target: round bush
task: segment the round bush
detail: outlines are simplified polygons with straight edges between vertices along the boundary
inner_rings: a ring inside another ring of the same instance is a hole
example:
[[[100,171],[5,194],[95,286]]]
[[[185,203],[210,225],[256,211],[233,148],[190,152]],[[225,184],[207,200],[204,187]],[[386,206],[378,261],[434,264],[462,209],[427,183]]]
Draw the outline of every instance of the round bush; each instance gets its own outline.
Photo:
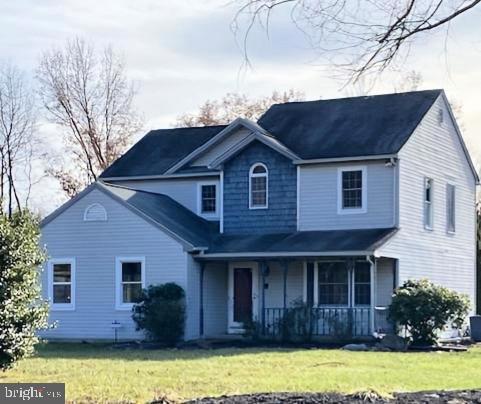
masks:
[[[393,296],[392,302],[389,308],[389,318],[393,321],[401,326],[406,327],[410,334],[410,338],[413,345],[431,345],[437,343],[438,333],[449,324],[457,328],[461,328],[466,318],[470,306],[468,297],[444,287],[436,285],[425,279],[421,280],[409,280],[396,290]]]
[[[133,319],[136,323],[138,330],[144,330],[148,338],[154,341],[163,343],[169,346],[173,346],[181,340],[184,334],[185,320],[185,294],[183,289],[178,285],[174,283],[166,283],[166,284],[151,286],[143,291],[141,299],[133,308]]]

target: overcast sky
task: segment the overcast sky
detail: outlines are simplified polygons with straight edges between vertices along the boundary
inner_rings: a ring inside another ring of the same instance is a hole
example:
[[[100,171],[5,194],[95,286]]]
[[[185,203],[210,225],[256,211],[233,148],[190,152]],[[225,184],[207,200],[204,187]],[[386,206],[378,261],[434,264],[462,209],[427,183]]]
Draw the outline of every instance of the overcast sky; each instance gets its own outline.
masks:
[[[260,29],[253,30],[248,47],[253,69],[242,69],[243,55],[230,26],[237,7],[227,0],[169,0],[16,0],[3,2],[0,17],[0,61],[8,61],[18,66],[32,77],[41,51],[63,43],[68,38],[80,36],[100,46],[111,44],[125,55],[129,77],[138,82],[139,90],[136,106],[146,119],[145,130],[171,126],[178,115],[194,111],[203,101],[222,97],[225,93],[235,91],[254,96],[270,94],[274,90],[285,90],[292,88],[304,91],[308,99],[341,97],[355,94],[359,90],[351,87],[343,88],[343,83],[332,79],[332,69],[319,63],[302,33],[293,26],[286,13],[275,13],[269,37]],[[422,88],[444,88],[449,98],[462,105],[464,136],[473,157],[481,163],[481,140],[478,135],[481,119],[481,103],[478,98],[481,87],[481,6],[452,23],[447,41],[445,32],[427,35],[414,43],[409,58],[403,67],[404,72],[415,69],[423,75]],[[52,181],[44,181],[36,191],[33,199],[34,207],[44,213],[54,208],[63,200],[63,195]],[[391,92],[399,85],[401,74],[387,73],[380,78],[371,93]],[[49,126],[43,125],[41,131],[48,132]]]

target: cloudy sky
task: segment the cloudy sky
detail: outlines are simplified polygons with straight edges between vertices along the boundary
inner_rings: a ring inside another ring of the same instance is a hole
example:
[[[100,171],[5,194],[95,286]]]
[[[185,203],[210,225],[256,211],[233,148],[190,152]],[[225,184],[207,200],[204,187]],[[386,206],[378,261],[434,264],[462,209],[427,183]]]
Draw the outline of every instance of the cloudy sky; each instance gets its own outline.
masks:
[[[99,46],[111,44],[125,55],[129,77],[137,82],[140,90],[135,104],[146,120],[145,131],[152,128],[169,127],[181,113],[194,111],[204,100],[220,98],[227,92],[241,92],[251,96],[266,95],[275,90],[297,89],[304,91],[308,99],[341,97],[358,93],[360,88],[343,87],[344,82],[333,80],[332,69],[320,63],[301,32],[293,26],[286,13],[275,13],[268,37],[262,29],[255,29],[250,37],[248,49],[252,64],[252,69],[242,69],[243,57],[237,38],[232,34],[231,25],[237,6],[228,0],[137,0],[133,1],[117,0],[16,0],[3,2],[0,17],[0,60],[14,63],[32,77],[41,51],[62,44],[68,37],[81,36]],[[475,160],[481,162],[481,140],[477,134],[481,125],[481,105],[478,94],[481,87],[481,6],[454,22],[449,28],[449,39],[444,32],[426,35],[414,43],[407,61],[403,66],[404,72],[415,70],[421,73],[423,78],[422,88],[444,88],[449,98],[462,105],[462,116],[465,140]],[[44,213],[60,203],[64,197],[52,181],[44,181],[35,194],[33,201],[34,207]],[[390,72],[379,78],[371,93],[391,92],[400,85],[402,74]],[[41,127],[47,133],[48,125]]]

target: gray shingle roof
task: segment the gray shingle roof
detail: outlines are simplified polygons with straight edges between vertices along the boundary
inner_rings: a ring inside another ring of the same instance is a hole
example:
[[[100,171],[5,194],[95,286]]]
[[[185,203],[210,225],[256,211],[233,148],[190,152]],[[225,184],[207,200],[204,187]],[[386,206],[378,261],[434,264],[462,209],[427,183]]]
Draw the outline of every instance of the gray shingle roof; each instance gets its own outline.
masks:
[[[159,175],[164,173],[167,169],[199,147],[225,128],[225,125],[215,126],[153,130],[148,133],[121,157],[117,160],[101,174],[100,178],[117,177],[138,176]]]
[[[398,230],[395,228],[379,228],[377,229],[337,230],[317,231],[303,231],[291,233],[277,234],[245,235],[219,235],[213,239],[207,254],[232,253],[230,254],[241,253],[315,253],[330,252],[339,253],[353,251],[373,251],[391,237]]]
[[[404,93],[302,102],[294,102],[274,105],[259,119],[258,123],[303,159],[329,158],[394,154],[399,151],[432,105],[442,92],[442,90],[429,90]]]
[[[296,102],[274,105],[259,119],[258,124],[289,149],[303,159],[382,155],[397,153],[409,137],[442,90],[429,90],[404,93],[303,102]],[[150,132],[101,174],[101,178],[118,177],[160,175],[224,129],[225,125],[217,126],[155,130]]]
[[[210,222],[198,216],[171,198],[166,195],[134,190],[124,187],[102,183],[101,186],[108,191],[119,198],[127,204],[148,217],[158,224],[189,243],[194,247],[209,247],[211,235],[218,231],[218,226],[216,222]]]

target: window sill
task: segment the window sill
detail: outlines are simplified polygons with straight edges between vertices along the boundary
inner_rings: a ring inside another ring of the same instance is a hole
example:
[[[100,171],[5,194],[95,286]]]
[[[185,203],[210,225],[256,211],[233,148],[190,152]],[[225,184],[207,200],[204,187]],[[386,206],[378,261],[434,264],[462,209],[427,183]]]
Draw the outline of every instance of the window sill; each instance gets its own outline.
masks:
[[[430,227],[425,225],[424,228],[424,230],[431,232],[433,231],[433,227]]]
[[[50,311],[74,311],[76,306],[68,304],[64,305],[58,304],[50,304]]]
[[[249,210],[257,210],[268,209],[268,206],[249,206]]]
[[[354,208],[352,209],[339,209],[338,212],[339,215],[360,214],[362,214],[367,213],[367,209],[361,208]]]
[[[118,311],[131,311],[134,305],[135,304],[123,304],[121,305],[116,305],[115,309]]]

